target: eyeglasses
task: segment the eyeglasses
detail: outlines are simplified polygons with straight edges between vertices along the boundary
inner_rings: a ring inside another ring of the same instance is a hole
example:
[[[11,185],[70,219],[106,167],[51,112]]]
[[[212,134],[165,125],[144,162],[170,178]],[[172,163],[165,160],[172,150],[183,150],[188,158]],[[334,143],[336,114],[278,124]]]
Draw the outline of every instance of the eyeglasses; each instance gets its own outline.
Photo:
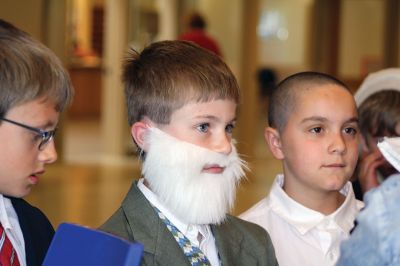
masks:
[[[45,131],[41,129],[29,126],[15,121],[4,118],[0,118],[0,120],[5,121],[10,123],[21,127],[34,132],[38,134],[38,135],[41,139],[38,148],[39,150],[43,150],[46,145],[47,144],[52,140],[56,132],[57,128],[53,130],[49,131]]]

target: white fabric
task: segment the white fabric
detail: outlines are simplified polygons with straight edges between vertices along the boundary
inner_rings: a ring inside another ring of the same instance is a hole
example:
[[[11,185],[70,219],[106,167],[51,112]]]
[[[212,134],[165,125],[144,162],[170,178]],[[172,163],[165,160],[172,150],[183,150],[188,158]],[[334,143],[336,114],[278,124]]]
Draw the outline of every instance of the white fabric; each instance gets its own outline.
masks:
[[[212,265],[220,265],[217,249],[215,245],[215,240],[210,228],[208,225],[202,225],[186,224],[180,220],[175,216],[161,203],[157,197],[144,183],[144,179],[142,177],[138,182],[138,187],[143,194],[150,203],[161,211],[175,227],[176,227],[190,240],[192,244],[197,245],[200,249],[207,257],[211,264]],[[202,238],[200,244],[198,236],[200,232]]]
[[[400,172],[400,137],[384,137],[383,141],[379,141],[377,145],[383,155],[386,159],[396,170]]]
[[[366,77],[354,96],[357,106],[360,106],[364,100],[365,100],[371,95],[377,92],[385,90],[395,90],[400,91],[400,68],[389,68],[387,69],[381,70],[370,74]]]
[[[348,182],[340,192],[347,197],[343,204],[333,213],[327,216],[304,206],[298,203],[288,196],[282,188],[284,180],[283,175],[278,175],[273,184],[269,195],[244,213],[240,215],[240,218],[258,224],[267,230],[271,237],[275,250],[277,259],[280,266],[296,266],[294,265],[321,266],[334,265],[339,257],[339,250],[340,242],[349,236],[349,232],[353,227],[355,218],[360,209],[363,207],[363,203],[355,199],[354,193],[350,182]]]
[[[23,236],[22,231],[20,227],[18,217],[12,205],[11,200],[7,198],[0,194],[0,223],[2,224],[7,236],[11,242],[18,256],[19,261],[21,266],[26,266],[25,245]]]

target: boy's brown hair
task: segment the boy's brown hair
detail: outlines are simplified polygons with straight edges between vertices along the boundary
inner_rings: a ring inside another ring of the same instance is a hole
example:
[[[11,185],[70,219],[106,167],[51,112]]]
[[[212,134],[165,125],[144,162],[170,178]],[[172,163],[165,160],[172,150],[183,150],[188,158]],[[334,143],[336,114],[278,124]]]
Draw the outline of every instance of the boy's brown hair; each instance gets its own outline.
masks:
[[[73,93],[73,88],[68,74],[64,68],[61,62],[53,52],[38,41],[34,39],[28,34],[22,31],[6,21],[0,19],[0,117],[4,117],[8,110],[13,107],[42,97],[54,103],[56,110],[60,112],[72,101]]]
[[[397,90],[382,90],[371,95],[361,103],[358,109],[359,115],[360,130],[365,139],[369,137],[397,136],[396,127],[400,122],[400,92]]]
[[[221,59],[213,53],[190,42],[177,41],[163,41],[154,43],[145,48],[141,53],[131,50],[124,64],[123,79],[128,112],[129,126],[146,117],[156,123],[169,124],[172,112],[192,101],[197,102],[206,102],[215,99],[230,99],[239,103],[239,89],[237,81],[230,69]]]
[[[333,77],[324,73],[307,71],[305,72],[300,72],[292,75],[286,78],[278,84],[277,88],[274,91],[269,102],[268,119],[269,126],[276,129],[281,133],[284,129],[291,113],[295,110],[298,97],[305,90],[313,89],[318,86],[332,84],[343,88],[349,91],[348,87],[344,83]]]

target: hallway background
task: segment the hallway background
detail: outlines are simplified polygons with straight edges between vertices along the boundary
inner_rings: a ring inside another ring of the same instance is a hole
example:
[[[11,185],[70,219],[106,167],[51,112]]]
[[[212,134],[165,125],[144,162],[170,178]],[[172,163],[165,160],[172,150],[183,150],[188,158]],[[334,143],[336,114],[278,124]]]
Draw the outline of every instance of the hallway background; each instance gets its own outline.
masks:
[[[198,10],[207,18],[209,32],[220,43],[224,58],[235,74],[242,90],[242,99],[235,136],[238,142],[238,150],[249,163],[251,170],[237,193],[237,203],[232,214],[239,214],[266,195],[276,174],[280,172],[280,163],[271,156],[263,139],[263,129],[266,125],[266,114],[267,99],[261,97],[257,74],[261,68],[275,72],[278,81],[296,71],[313,70],[327,72],[346,82],[354,92],[367,74],[382,68],[399,66],[400,4],[397,0],[213,0],[1,0],[0,5],[0,17],[9,21],[28,32],[51,48],[63,61],[70,74],[76,90],[76,96],[73,104],[61,122],[56,141],[60,157],[57,163],[48,167],[47,171],[27,199],[46,213],[55,227],[62,221],[73,222],[93,227],[99,226],[119,205],[133,180],[140,176],[139,163],[135,155],[127,124],[120,76],[122,59],[128,46],[139,50],[152,41],[176,38],[183,30],[182,18],[191,10]]]

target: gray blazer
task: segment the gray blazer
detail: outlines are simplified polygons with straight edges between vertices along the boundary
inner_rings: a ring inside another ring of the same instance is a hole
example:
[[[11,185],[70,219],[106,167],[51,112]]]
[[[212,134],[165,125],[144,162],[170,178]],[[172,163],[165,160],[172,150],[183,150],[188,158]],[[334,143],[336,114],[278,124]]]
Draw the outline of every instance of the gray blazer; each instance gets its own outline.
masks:
[[[130,189],[121,206],[99,229],[122,237],[131,241],[136,241],[144,244],[144,252],[142,261],[142,265],[160,265],[189,266],[190,264],[180,247],[170,232],[155,212],[153,208],[138,188],[135,182]],[[247,222],[235,217],[228,215],[226,221],[220,225],[211,225],[212,230],[222,265],[241,265],[245,266],[258,265],[278,265],[272,243],[268,234],[265,230],[257,225]]]

